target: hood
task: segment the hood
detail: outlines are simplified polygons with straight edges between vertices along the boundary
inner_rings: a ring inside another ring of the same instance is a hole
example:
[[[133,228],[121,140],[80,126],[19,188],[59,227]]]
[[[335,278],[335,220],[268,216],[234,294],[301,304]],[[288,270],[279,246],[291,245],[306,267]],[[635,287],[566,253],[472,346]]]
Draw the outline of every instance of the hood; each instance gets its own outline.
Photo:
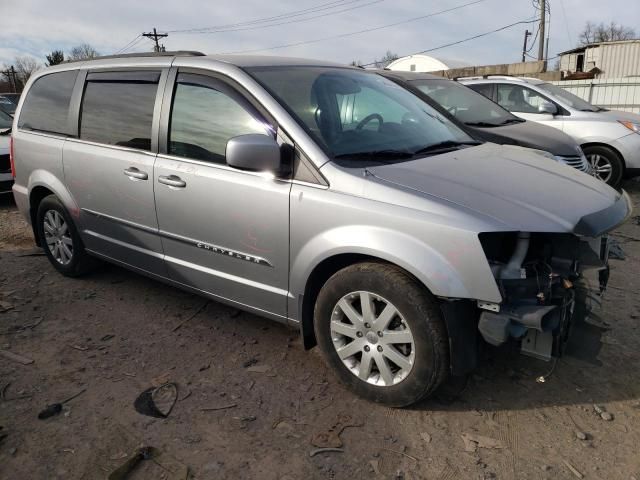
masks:
[[[640,115],[634,113],[614,110],[609,110],[605,111],[594,112],[584,111],[578,112],[578,118],[582,120],[596,121],[615,122],[619,120],[628,121],[636,123],[640,123]]]
[[[640,123],[640,115],[634,113],[612,110],[609,111],[593,112],[594,118],[598,118],[598,116],[603,116],[609,118],[613,121],[623,120],[624,121],[628,121],[636,123]]]
[[[484,128],[466,126],[471,130],[486,141],[500,144],[513,145],[547,151],[556,156],[573,156],[580,155],[582,151],[578,151],[579,146],[573,138],[560,130],[534,122],[528,121],[509,124],[503,126]]]
[[[488,143],[475,147],[467,148],[448,153],[405,162],[367,168],[368,172],[380,181],[405,189],[432,201],[458,206],[493,224],[499,223],[498,228],[506,230],[540,232],[573,232],[577,224],[586,216],[611,208],[621,197],[619,193],[604,183],[588,175],[554,161],[535,151],[521,148]]]

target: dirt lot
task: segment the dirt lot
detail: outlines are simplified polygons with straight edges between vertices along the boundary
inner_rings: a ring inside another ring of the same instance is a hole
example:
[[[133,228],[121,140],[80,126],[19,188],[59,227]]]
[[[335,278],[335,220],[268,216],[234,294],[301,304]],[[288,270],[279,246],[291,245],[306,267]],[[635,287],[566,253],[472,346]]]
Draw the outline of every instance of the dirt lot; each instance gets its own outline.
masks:
[[[33,248],[31,233],[8,198],[0,201],[0,348],[34,360],[27,366],[0,356],[0,479],[103,479],[139,446],[155,446],[158,456],[140,464],[131,479],[183,479],[186,467],[198,479],[247,478],[272,479],[540,479],[640,479],[640,227],[634,218],[614,234],[627,255],[626,261],[612,260],[612,274],[601,320],[607,329],[597,359],[562,358],[544,384],[535,379],[549,372],[551,364],[503,353],[491,355],[468,381],[453,382],[433,399],[412,409],[392,410],[360,400],[341,387],[315,352],[304,352],[295,331],[108,265],[83,279],[63,278]],[[141,392],[168,379],[178,385],[178,401],[166,420],[138,414],[133,403]],[[340,435],[344,451],[311,455],[315,445],[334,439],[329,432],[338,422],[349,425]],[[36,417],[46,405],[66,399],[84,389],[84,393],[65,404],[62,413],[44,421]],[[629,182],[625,187],[631,192],[639,215],[640,182]],[[466,446],[462,434],[490,437]],[[594,405],[608,413],[599,416]]]

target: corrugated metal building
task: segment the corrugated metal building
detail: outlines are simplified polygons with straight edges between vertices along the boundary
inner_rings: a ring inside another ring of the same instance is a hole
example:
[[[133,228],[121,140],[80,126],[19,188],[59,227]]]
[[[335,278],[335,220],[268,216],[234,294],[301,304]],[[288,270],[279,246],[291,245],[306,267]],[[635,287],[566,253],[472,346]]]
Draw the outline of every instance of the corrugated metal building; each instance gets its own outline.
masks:
[[[594,68],[598,68],[602,72],[597,75],[598,79],[631,77],[640,76],[640,39],[632,40],[597,43],[591,44],[564,52],[560,53],[560,70],[565,73],[588,72]]]

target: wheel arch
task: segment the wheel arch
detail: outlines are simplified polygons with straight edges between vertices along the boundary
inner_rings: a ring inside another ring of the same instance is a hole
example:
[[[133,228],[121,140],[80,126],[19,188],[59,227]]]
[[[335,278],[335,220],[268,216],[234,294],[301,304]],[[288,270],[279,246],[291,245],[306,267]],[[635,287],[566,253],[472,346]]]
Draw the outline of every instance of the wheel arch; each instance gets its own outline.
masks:
[[[36,244],[41,247],[40,239],[37,232],[36,220],[38,208],[42,200],[49,195],[53,194],[59,199],[73,218],[77,220],[79,213],[79,209],[75,201],[68,190],[60,180],[53,174],[45,170],[34,170],[31,175],[28,182],[29,200],[29,214]]]
[[[412,275],[435,296],[445,298],[457,298],[480,299],[485,301],[500,302],[502,298],[477,235],[472,232],[458,230],[449,232],[429,241],[394,229],[363,225],[348,225],[330,229],[308,239],[301,245],[294,245],[290,262],[289,295],[288,307],[289,317],[293,323],[304,323],[302,312],[310,313],[308,292],[313,292],[320,278],[325,280],[339,269],[363,259],[373,259],[395,265]]]
[[[35,241],[37,246],[42,246],[41,240],[37,228],[37,211],[42,200],[49,195],[54,194],[51,190],[44,186],[40,185],[34,187],[29,194],[29,214]]]
[[[303,293],[300,299],[299,312],[300,329],[303,341],[304,348],[309,349],[313,347],[317,344],[314,331],[314,309],[317,297],[322,287],[330,277],[342,269],[355,264],[367,261],[389,263],[384,260],[370,255],[356,253],[341,253],[326,258],[315,266],[308,277]]]
[[[439,300],[442,317],[449,342],[450,359],[449,368],[453,375],[464,375],[476,368],[478,355],[477,325],[475,319],[475,306],[471,300],[457,300],[449,301]],[[306,284],[299,308],[300,328],[304,348],[308,350],[317,345],[314,327],[314,309],[317,297],[322,287],[330,277],[342,269],[355,264],[365,262],[375,262],[394,266],[401,269],[404,273],[418,282],[424,288],[431,293],[430,289],[418,278],[410,272],[398,265],[376,256],[361,254],[344,253],[332,256],[325,259],[314,268]]]
[[[603,147],[608,149],[614,152],[622,162],[624,170],[626,168],[626,162],[621,152],[615,147],[607,143],[602,142],[598,141],[586,141],[580,145],[583,150],[589,147]]]

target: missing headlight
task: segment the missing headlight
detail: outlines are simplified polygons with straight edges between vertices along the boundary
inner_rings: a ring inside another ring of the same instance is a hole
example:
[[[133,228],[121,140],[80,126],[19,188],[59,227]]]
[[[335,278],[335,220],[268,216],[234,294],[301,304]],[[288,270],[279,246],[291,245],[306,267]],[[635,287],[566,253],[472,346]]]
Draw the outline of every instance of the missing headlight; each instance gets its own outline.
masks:
[[[594,300],[598,301],[608,278],[608,270],[606,262],[607,242],[602,239],[583,239],[571,234],[510,232],[480,233],[480,240],[503,298],[499,312],[485,311],[481,313],[478,327],[485,341],[493,345],[500,345],[513,338],[520,343],[522,353],[547,360],[562,354],[570,333],[572,324],[583,320],[589,312]]]

